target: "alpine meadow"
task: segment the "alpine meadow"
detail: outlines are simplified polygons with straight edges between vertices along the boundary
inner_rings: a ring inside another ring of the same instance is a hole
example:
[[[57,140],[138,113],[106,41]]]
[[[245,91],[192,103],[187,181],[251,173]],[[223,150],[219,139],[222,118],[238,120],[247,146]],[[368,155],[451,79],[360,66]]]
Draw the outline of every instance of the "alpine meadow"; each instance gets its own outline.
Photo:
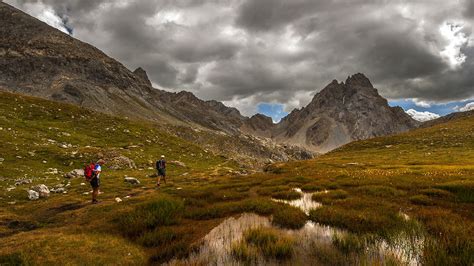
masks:
[[[449,2],[439,1],[324,1],[242,0],[220,1],[103,1],[7,0],[0,3],[0,265],[474,265],[474,80],[473,1],[465,0]]]

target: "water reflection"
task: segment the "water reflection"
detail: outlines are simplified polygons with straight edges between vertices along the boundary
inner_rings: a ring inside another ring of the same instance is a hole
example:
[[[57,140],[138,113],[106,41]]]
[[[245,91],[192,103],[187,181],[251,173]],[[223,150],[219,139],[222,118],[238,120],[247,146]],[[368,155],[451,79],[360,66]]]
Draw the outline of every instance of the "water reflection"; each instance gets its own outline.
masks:
[[[303,195],[302,196],[302,197],[298,199],[294,200],[290,200],[272,199],[272,200],[276,202],[280,202],[288,204],[292,206],[300,208],[300,209],[308,215],[309,215],[310,210],[317,208],[321,206],[321,203],[312,200],[312,197],[313,193],[304,193],[300,188],[296,188],[293,190]]]
[[[280,262],[264,260],[264,258],[259,258],[252,264],[259,265],[275,265],[279,264],[288,265],[294,264],[299,265],[322,264],[316,257],[314,247],[319,246],[324,246],[334,248],[333,243],[334,236],[343,237],[348,233],[346,231],[323,225],[309,221],[299,230],[291,230],[274,227],[271,222],[271,218],[261,216],[251,213],[244,213],[237,217],[232,217],[228,218],[208,233],[202,240],[198,251],[190,255],[187,259],[170,261],[167,265],[242,265],[242,263],[235,259],[231,253],[232,245],[242,239],[244,233],[249,229],[261,227],[273,227],[281,232],[295,239],[295,253],[291,261]],[[365,260],[361,261],[353,257],[347,257],[347,264],[369,264],[382,265],[386,264],[388,259],[394,258],[405,265],[419,265],[423,247],[423,238],[418,238],[403,234],[392,239],[389,244],[386,240],[380,240],[376,241],[367,247]],[[295,200],[282,200],[272,199],[275,201],[291,205],[299,208],[307,214],[309,214],[310,210],[322,206],[321,203],[315,202],[311,198],[313,193],[305,193],[297,188],[296,191],[302,194],[302,198]],[[408,217],[405,213],[404,217],[408,220]]]

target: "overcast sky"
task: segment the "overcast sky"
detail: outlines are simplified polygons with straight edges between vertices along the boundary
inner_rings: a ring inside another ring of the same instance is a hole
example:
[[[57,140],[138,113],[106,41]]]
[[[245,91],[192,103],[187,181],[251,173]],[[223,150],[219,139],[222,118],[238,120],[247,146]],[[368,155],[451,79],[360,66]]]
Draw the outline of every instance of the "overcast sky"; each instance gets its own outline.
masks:
[[[349,75],[359,72],[365,73],[383,96],[405,108],[442,114],[469,107],[474,97],[474,0],[295,0],[113,0],[54,0],[32,1],[9,0],[5,1],[83,41],[90,43],[123,63],[132,70],[140,66],[146,70],[155,87],[174,91],[189,90],[202,99],[216,99],[238,108],[245,116],[260,112],[272,115],[275,121],[293,109],[305,106],[316,92],[320,90],[333,79],[344,80]],[[448,105],[453,107],[439,111]]]

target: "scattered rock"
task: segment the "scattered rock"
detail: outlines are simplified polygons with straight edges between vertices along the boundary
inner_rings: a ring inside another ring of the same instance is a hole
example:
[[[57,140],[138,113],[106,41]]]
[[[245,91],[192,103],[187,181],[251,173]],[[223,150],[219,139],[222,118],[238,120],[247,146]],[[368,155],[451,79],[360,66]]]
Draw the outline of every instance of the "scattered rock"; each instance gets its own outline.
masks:
[[[61,187],[57,188],[52,188],[50,191],[54,193],[62,193],[66,192],[66,189],[64,187]]]
[[[112,158],[108,160],[106,160],[107,162],[108,168],[114,170],[118,170],[130,168],[131,169],[136,169],[137,167],[134,161],[125,156],[121,155]]]
[[[82,169],[75,169],[69,172],[64,175],[65,178],[73,178],[84,177],[84,170]]]
[[[47,172],[44,173],[49,174],[54,174],[54,175],[59,173],[58,169],[54,168],[48,168]]]
[[[15,187],[8,187],[6,190],[9,192],[17,188]]]
[[[88,192],[84,192],[83,195],[88,195],[90,193]]]
[[[87,185],[84,183],[79,184],[82,186],[83,186]]]
[[[32,179],[20,179],[15,181],[15,186],[23,185],[24,184],[28,184],[32,183]]]
[[[182,167],[186,167],[186,166],[183,162],[177,161],[169,161],[169,165],[170,164]]]
[[[28,198],[31,200],[38,200],[39,198],[39,193],[33,190],[29,190],[27,191],[28,193]]]
[[[50,192],[49,188],[45,185],[43,184],[39,184],[41,185],[38,185],[31,187],[31,190],[33,190],[39,193],[39,196],[40,198],[47,197],[49,196]]]
[[[27,155],[31,155],[29,156],[34,157],[36,155],[35,152],[31,151],[27,153],[29,154]]]
[[[43,160],[42,163],[45,164],[48,162],[45,160]]]
[[[118,197],[117,198],[116,196],[115,201],[118,203],[122,202],[122,199]]]
[[[0,158],[0,163],[4,162],[5,159],[4,158]]]
[[[129,177],[125,176],[124,178],[124,182],[125,182],[135,185],[140,184],[140,181],[137,179],[133,177]]]

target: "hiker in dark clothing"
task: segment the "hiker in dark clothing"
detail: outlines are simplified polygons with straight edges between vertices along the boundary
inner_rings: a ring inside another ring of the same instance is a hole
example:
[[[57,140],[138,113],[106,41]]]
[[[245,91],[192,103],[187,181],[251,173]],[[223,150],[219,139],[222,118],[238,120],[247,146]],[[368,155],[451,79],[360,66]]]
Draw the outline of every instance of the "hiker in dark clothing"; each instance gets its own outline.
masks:
[[[100,159],[95,165],[94,169],[93,170],[93,175],[91,180],[90,181],[91,187],[93,188],[92,197],[92,203],[98,203],[97,197],[99,193],[100,181],[100,177],[102,166],[105,162],[104,160]]]
[[[166,165],[165,156],[163,155],[161,155],[161,159],[156,162],[156,167],[158,175],[157,186],[160,186],[161,179],[162,177],[164,182],[166,185]]]

